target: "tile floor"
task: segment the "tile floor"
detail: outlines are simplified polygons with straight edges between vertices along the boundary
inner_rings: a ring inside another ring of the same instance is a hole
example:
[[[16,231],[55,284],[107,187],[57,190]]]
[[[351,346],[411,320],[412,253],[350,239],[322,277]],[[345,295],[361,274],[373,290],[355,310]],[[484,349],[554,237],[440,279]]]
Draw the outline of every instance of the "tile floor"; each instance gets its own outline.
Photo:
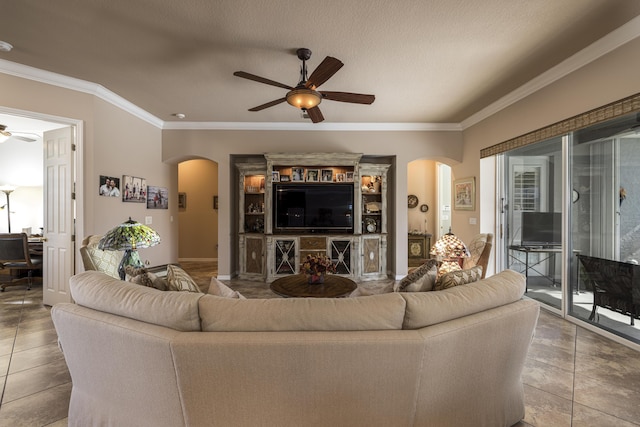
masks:
[[[640,353],[581,328],[542,310],[523,376],[526,406],[525,420],[517,424],[518,427],[640,426]],[[50,308],[42,306],[42,286],[37,284],[30,292],[21,286],[8,288],[0,297],[0,427],[37,426],[65,426],[71,386],[71,380],[62,355],[56,345],[56,335],[50,316]],[[260,285],[250,282],[231,281],[230,285],[239,289],[247,289]],[[268,286],[256,293],[269,296]]]

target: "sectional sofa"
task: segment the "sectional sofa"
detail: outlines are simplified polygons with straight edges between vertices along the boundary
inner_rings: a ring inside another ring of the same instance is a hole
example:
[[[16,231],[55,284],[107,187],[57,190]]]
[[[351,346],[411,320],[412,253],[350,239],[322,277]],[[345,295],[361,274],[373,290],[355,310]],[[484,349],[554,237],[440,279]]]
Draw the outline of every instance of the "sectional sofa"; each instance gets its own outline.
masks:
[[[539,312],[538,303],[522,298],[525,289],[524,276],[509,270],[476,282],[440,291],[395,293],[339,299],[236,299],[189,292],[164,292],[112,278],[101,272],[89,271],[72,277],[70,287],[75,304],[55,304],[51,313],[73,382],[69,413],[69,426],[324,426],[512,426],[525,416],[521,374]]]

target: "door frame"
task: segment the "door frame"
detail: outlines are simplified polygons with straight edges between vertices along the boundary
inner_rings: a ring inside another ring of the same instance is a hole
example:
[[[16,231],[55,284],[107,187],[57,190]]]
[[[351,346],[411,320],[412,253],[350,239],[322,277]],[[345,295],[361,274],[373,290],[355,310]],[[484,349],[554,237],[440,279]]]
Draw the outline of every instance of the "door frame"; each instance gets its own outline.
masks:
[[[69,210],[70,215],[75,214],[75,243],[72,272],[80,271],[80,257],[76,256],[78,243],[84,238],[84,152],[84,121],[82,120],[36,112],[23,110],[0,106],[0,113],[4,114],[45,121],[59,123],[64,126],[70,126],[75,128],[72,144],[76,144],[75,145],[74,177],[75,208]],[[46,203],[46,198],[42,203]],[[46,212],[46,206],[44,208]]]

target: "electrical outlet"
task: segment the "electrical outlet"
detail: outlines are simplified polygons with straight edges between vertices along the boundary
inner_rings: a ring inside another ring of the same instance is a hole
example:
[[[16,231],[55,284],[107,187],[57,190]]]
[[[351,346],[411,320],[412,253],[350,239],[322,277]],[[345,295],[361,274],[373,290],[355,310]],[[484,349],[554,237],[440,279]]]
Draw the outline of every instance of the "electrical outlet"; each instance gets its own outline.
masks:
[[[146,216],[145,219],[145,224],[147,225],[151,225],[152,223],[152,216]]]
[[[476,225],[477,223],[477,218],[472,218],[474,217],[470,218],[469,219],[469,224],[472,225]]]

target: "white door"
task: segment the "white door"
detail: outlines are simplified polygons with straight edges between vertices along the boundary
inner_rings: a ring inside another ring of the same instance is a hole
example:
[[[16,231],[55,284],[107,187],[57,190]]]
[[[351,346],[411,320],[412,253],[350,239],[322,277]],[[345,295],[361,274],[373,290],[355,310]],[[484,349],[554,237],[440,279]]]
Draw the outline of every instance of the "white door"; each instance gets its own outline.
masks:
[[[68,287],[69,278],[74,274],[74,244],[72,240],[74,235],[74,214],[72,194],[74,185],[73,144],[74,127],[67,127],[60,129],[45,132],[43,138],[44,162],[44,226],[43,234],[45,238],[43,246],[43,303],[50,306],[60,302],[71,302],[71,296]]]

